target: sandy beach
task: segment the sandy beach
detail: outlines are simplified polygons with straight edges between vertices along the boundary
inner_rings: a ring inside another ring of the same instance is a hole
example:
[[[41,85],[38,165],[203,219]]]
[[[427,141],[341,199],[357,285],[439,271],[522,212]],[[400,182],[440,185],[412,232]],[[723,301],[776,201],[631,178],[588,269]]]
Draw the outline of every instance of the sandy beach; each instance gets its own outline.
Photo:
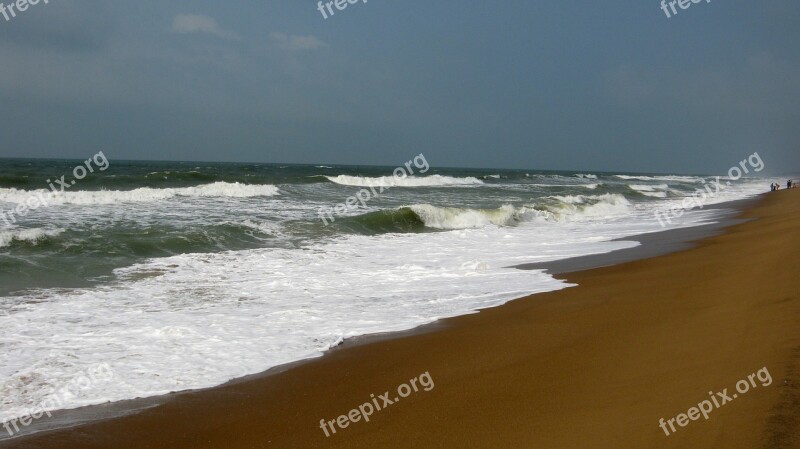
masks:
[[[800,327],[800,279],[797,275],[800,241],[800,190],[769,194],[742,214],[748,221],[678,253],[608,267],[561,275],[578,287],[528,297],[475,314],[449,319],[418,332],[335,349],[322,358],[292,366],[276,374],[248,379],[209,390],[172,395],[160,406],[129,416],[0,443],[0,447],[33,449],[146,448],[455,448],[620,448],[624,447],[777,448],[797,447],[800,442]],[[427,372],[434,387],[419,390],[370,416],[370,421],[351,422],[327,438],[319,420],[334,420],[387,391],[394,397],[397,386],[419,377]],[[702,416],[666,435],[658,421],[672,419],[725,389],[732,397],[739,381],[766,367],[772,382],[757,378],[747,392],[713,409],[706,421]]]
[[[765,3],[670,0],[650,2],[395,2],[359,0],[192,2],[104,2],[85,0],[0,0],[0,93],[6,114],[0,134],[0,449],[407,449],[800,448],[800,277],[800,189],[800,71],[800,2],[787,0]]]

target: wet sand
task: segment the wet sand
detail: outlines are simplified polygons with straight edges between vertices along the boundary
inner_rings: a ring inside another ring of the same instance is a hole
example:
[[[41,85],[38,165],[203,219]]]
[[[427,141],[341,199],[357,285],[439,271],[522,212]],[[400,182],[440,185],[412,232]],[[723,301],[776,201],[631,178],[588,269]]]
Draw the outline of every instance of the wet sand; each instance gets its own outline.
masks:
[[[364,448],[602,448],[687,447],[720,448],[797,447],[800,442],[800,257],[800,189],[769,194],[741,216],[748,220],[681,252],[561,276],[580,286],[525,298],[480,313],[445,320],[422,331],[348,345],[310,362],[289,365],[268,376],[257,376],[212,389],[160,397],[160,404],[135,414],[3,442],[0,447],[31,448]],[[755,388],[668,436],[659,426],[659,419],[674,418],[709,397],[709,391],[734,393],[736,382],[766,366],[773,384]],[[389,390],[393,401],[397,386],[428,372],[435,386],[429,392],[421,388],[398,402],[326,437],[319,420],[332,421]]]

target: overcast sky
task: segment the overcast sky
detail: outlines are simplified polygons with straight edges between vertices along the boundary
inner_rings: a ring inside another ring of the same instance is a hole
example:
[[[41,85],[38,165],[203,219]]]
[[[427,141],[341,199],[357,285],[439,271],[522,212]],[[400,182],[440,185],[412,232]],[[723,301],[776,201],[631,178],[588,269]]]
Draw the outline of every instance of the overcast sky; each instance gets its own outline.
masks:
[[[724,0],[698,3],[668,19],[658,1],[514,0],[499,2],[468,0],[358,2],[324,20],[314,0],[153,1],[53,0],[33,6],[8,22],[0,15],[0,156],[86,158],[102,149],[109,158],[396,165],[421,152],[435,166],[703,173],[720,173],[757,150],[770,172],[800,169],[800,4],[795,0]]]

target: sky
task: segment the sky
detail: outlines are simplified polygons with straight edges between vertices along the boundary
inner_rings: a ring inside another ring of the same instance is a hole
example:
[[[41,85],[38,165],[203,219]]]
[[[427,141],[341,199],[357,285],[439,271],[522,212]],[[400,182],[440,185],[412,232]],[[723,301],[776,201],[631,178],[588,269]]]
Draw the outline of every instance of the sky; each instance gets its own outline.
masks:
[[[101,150],[111,159],[180,160],[377,165],[395,166],[422,152],[433,166],[682,173],[720,173],[757,151],[769,172],[800,171],[800,8],[798,1],[702,0],[668,18],[658,0],[616,1],[559,0],[457,1],[359,1],[325,19],[313,0],[154,1],[44,0],[7,21],[0,14],[0,157],[86,158]]]

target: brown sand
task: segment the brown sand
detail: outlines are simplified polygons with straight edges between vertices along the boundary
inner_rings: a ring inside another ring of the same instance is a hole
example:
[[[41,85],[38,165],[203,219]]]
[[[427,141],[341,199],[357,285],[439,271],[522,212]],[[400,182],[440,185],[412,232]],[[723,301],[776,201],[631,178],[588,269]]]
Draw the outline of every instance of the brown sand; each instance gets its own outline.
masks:
[[[733,227],[726,234],[706,240],[699,247],[671,255],[567,275],[578,287],[522,299],[482,313],[446,320],[442,329],[333,351],[329,355],[278,374],[204,391],[177,395],[166,404],[137,415],[22,439],[3,447],[76,449],[101,448],[404,448],[719,448],[800,447],[800,358],[800,190],[767,194],[762,202],[744,215],[759,219]],[[428,370],[436,388],[416,393],[373,415],[370,422],[358,421],[327,439],[319,426],[320,419],[332,420],[385,391],[392,389]],[[709,420],[694,421],[667,438],[658,425],[658,419],[674,417],[726,387],[731,395],[737,381],[766,366],[774,379],[771,386],[759,386],[711,413]]]

